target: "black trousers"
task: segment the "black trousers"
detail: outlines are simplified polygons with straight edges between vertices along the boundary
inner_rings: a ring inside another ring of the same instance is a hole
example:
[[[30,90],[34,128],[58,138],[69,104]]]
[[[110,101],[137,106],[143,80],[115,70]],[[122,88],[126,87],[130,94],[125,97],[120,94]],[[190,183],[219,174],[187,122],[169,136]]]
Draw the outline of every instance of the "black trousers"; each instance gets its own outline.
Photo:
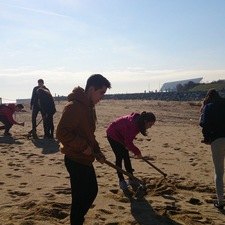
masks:
[[[93,165],[89,166],[77,163],[77,162],[71,160],[67,157],[65,155],[65,165],[69,173],[70,177],[71,190],[72,198],[72,202],[70,216],[70,221],[71,225],[83,225],[85,219],[84,218],[86,214],[90,208],[97,195],[98,191],[98,186],[95,171]]]
[[[41,112],[42,118],[44,118],[44,114],[41,110],[40,107],[36,106],[33,106],[32,113],[32,130],[35,131],[36,131],[37,124],[36,119],[39,112]]]
[[[115,141],[108,136],[107,137],[107,138],[114,153],[116,158],[116,166],[122,168],[122,162],[124,159],[124,164],[125,168],[128,173],[133,174],[133,170],[134,171],[131,164],[131,160],[130,159],[128,150],[125,147],[125,146],[120,143]],[[123,174],[117,171],[118,176],[119,180],[120,181],[124,180],[124,178]]]
[[[49,113],[44,113],[43,121],[44,123],[44,132],[45,136],[53,138],[54,134],[54,127],[53,118],[53,114]]]
[[[13,125],[14,124],[11,124],[8,120],[6,116],[2,115],[0,115],[0,120],[4,125],[5,126],[1,126],[0,129],[5,129],[5,133],[8,133],[10,129]]]

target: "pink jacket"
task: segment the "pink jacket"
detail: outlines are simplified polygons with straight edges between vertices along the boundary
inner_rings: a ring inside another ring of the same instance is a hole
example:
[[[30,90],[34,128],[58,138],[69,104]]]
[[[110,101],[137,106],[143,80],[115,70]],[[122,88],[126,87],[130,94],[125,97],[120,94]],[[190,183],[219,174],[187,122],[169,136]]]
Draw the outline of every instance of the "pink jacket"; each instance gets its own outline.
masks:
[[[136,122],[134,121],[134,117],[141,114],[135,113],[133,113],[129,115],[123,116],[113,121],[108,127],[106,131],[108,137],[109,137],[115,141],[116,141],[122,144],[136,155],[140,154],[140,150],[133,144],[133,141],[137,134],[140,132]]]
[[[11,103],[7,104],[7,106],[0,109],[0,115],[5,115],[3,116],[7,117],[8,121],[12,124],[19,124],[13,119],[13,115],[15,112],[15,106],[16,108],[15,104]]]

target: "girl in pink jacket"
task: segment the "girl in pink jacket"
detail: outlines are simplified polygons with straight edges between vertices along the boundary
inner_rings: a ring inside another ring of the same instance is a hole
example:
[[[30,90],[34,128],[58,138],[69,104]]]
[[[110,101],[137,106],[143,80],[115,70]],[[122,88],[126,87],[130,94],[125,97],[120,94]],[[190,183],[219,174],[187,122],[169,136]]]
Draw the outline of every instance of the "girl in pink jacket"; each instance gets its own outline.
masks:
[[[126,115],[116,119],[109,125],[106,131],[107,135],[107,138],[114,153],[116,158],[116,166],[122,168],[122,161],[124,161],[124,165],[127,172],[133,175],[133,170],[130,159],[129,154],[129,150],[138,158],[142,158],[141,151],[132,143],[137,134],[140,133],[145,136],[147,136],[147,129],[152,127],[156,121],[156,117],[153,113],[144,111],[141,114],[137,113],[131,113],[130,115]],[[124,178],[123,173],[117,172],[121,189],[126,190],[128,187],[128,185]],[[129,179],[129,185],[135,186],[140,185],[134,180]]]

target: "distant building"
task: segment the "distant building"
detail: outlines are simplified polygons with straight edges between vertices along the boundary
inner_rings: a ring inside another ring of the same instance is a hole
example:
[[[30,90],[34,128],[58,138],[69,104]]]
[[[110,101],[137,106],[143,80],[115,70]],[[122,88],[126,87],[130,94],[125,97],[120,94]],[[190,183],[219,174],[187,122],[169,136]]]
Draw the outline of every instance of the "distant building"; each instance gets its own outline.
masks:
[[[178,84],[184,85],[185,84],[189,84],[187,83],[192,82],[197,84],[201,83],[199,82],[204,78],[200,77],[202,78],[196,78],[192,79],[182,80],[177,81],[169,82],[163,84],[160,90],[160,92],[175,92],[178,90],[176,89]]]
[[[30,97],[29,99],[16,99],[16,103],[27,103],[31,101]]]

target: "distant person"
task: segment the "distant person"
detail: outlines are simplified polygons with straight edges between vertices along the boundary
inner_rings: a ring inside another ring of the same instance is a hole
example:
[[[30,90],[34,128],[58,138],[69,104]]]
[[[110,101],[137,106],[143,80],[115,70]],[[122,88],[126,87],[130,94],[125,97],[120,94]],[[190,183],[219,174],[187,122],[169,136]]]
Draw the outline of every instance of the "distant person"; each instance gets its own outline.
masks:
[[[215,207],[219,209],[224,209],[224,184],[223,180],[224,172],[225,147],[225,99],[220,96],[218,92],[214,89],[210,89],[207,93],[205,98],[203,102],[202,113],[200,121],[200,125],[202,128],[202,133],[204,138],[202,142],[211,146],[212,158],[214,166],[215,172],[215,184],[216,188],[217,200],[214,204]]]
[[[132,167],[131,162],[129,155],[129,150],[138,158],[142,158],[142,154],[138,147],[134,145],[133,141],[137,134],[140,133],[145,136],[147,136],[147,129],[151,128],[154,124],[156,120],[155,115],[151,112],[145,112],[145,111],[140,114],[138,113],[131,113],[130,115],[126,115],[116,119],[109,125],[106,131],[108,140],[113,151],[115,155],[116,161],[116,166],[122,168],[122,163],[124,160],[124,165],[127,172],[133,175],[133,171],[134,171]],[[125,190],[128,188],[128,184],[125,180],[123,174],[119,172],[117,172],[119,180],[119,185],[121,189]],[[136,180],[129,179],[129,184],[136,187],[140,185]]]
[[[53,115],[55,114],[56,110],[54,100],[49,90],[46,89],[42,87],[37,89],[38,96],[38,102],[39,106],[41,109],[43,117],[44,125],[44,137],[47,138],[54,138],[54,130]]]
[[[78,87],[74,88],[73,92],[68,95],[68,102],[63,111],[57,128],[56,135],[57,139],[61,142],[61,150],[65,155],[65,165],[70,175],[70,179],[72,198],[72,203],[70,215],[70,225],[83,225],[86,214],[90,208],[96,197],[98,192],[98,185],[94,168],[93,163],[95,159],[101,163],[105,163],[105,157],[102,153],[94,134],[96,127],[96,117],[95,106],[99,101],[103,99],[105,92],[112,86],[106,78],[99,74],[94,74],[88,78],[85,89]]]
[[[30,108],[32,111],[32,133],[33,137],[37,137],[36,130],[37,125],[37,121],[36,121],[38,113],[40,112],[42,116],[43,119],[44,115],[42,111],[41,110],[40,106],[38,102],[39,96],[37,92],[37,91],[39,88],[43,88],[47,90],[48,90],[44,85],[44,81],[43,79],[39,79],[38,82],[38,86],[36,86],[33,88],[31,100],[30,104]]]
[[[16,112],[20,112],[24,107],[22,104],[18,104],[16,105],[12,103],[8,104],[4,104],[0,105],[0,123],[1,121],[4,125],[5,126],[0,126],[0,130],[5,130],[4,135],[5,136],[11,136],[11,132],[10,134],[9,131],[14,124],[22,126],[24,126],[24,122],[18,122],[14,120],[13,116]]]

